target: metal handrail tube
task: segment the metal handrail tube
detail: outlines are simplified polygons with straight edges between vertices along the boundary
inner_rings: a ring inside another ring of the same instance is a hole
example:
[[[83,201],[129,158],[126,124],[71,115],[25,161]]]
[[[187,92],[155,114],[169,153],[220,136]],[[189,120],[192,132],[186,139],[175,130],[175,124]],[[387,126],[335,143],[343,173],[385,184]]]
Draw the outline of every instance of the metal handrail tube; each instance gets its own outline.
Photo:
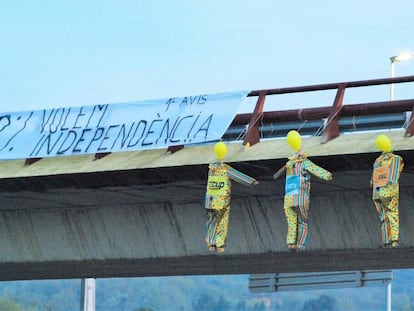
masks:
[[[346,88],[371,86],[398,83],[414,82],[414,75],[409,76],[397,77],[356,81],[333,83],[321,84],[305,86],[290,87],[270,89],[260,90],[255,90],[250,92],[247,96],[250,97],[259,96],[259,94],[268,95],[272,95],[293,93],[315,91],[319,91],[337,89],[341,85],[345,85]]]
[[[411,111],[414,106],[414,99],[410,99],[406,100],[400,100],[380,102],[376,102],[360,104],[349,104],[342,107],[340,114],[343,117],[361,116],[372,115],[377,115],[402,112]],[[273,111],[263,112],[262,119],[262,123],[279,122],[285,122],[309,120],[318,120],[328,117],[333,107],[318,107],[316,108],[312,108],[296,109],[280,111]],[[243,114],[238,114],[229,127],[244,125],[248,124],[252,114],[250,113]]]

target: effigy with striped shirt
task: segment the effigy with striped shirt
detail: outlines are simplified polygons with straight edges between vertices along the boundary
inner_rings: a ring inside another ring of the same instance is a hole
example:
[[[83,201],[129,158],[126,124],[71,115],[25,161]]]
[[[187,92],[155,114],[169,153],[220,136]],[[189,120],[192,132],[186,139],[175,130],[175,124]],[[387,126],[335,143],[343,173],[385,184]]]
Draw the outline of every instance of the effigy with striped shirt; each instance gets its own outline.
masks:
[[[399,178],[404,166],[403,160],[401,156],[396,155],[391,152],[383,152],[375,161],[373,165],[373,171],[371,179],[371,183],[373,187],[373,193],[372,198],[380,219],[381,227],[381,237],[382,243],[384,248],[396,247],[398,246],[399,236]]]
[[[286,241],[289,249],[305,249],[308,235],[308,216],[310,199],[311,179],[311,175],[314,175],[319,178],[325,180],[332,180],[332,174],[328,171],[318,166],[308,159],[306,155],[302,153],[296,153],[294,156],[290,157],[285,166],[274,175],[274,179],[278,178],[286,170],[285,194],[284,199],[284,209],[288,227],[288,231]]]
[[[229,165],[221,162],[217,162],[209,164],[209,168],[204,207],[207,212],[208,220],[206,224],[206,242],[210,251],[214,251],[223,252],[226,244],[228,229],[230,211],[231,191],[231,182],[234,181],[249,186],[257,183],[257,180],[235,169]]]

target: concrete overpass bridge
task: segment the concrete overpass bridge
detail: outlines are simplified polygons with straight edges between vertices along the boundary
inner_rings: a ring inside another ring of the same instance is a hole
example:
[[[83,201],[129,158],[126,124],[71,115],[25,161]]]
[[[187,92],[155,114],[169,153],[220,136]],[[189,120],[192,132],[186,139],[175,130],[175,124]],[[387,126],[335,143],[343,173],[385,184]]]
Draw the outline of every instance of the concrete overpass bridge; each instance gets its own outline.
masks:
[[[240,142],[229,144],[226,162],[259,180],[260,185],[250,188],[234,184],[233,190],[228,242],[225,254],[218,255],[208,252],[204,240],[206,215],[203,206],[208,164],[216,159],[211,145],[187,146],[178,152],[168,153],[164,150],[114,153],[97,160],[93,155],[47,158],[31,163],[24,160],[0,161],[0,280],[64,278],[114,277],[290,272],[398,268],[414,268],[414,140],[404,136],[403,129],[385,132],[393,140],[395,152],[404,158],[405,168],[400,179],[400,247],[396,249],[381,249],[379,222],[371,198],[370,179],[372,164],[379,153],[374,143],[379,131],[354,133],[339,136],[325,144],[321,144],[321,137],[303,137],[303,148],[314,162],[333,172],[333,179],[330,183],[313,179],[310,213],[310,232],[306,252],[289,252],[285,243],[287,228],[283,210],[284,180],[272,181],[272,174],[284,164],[291,151],[284,139],[264,140],[248,148]]]
[[[319,138],[304,139],[304,148],[315,162],[332,171],[334,178],[330,183],[313,180],[310,220],[310,233],[307,251],[298,253],[288,252],[285,242],[287,227],[283,212],[283,181],[273,181],[270,175],[285,163],[285,157],[291,153],[284,140],[267,140],[247,149],[240,144],[229,144],[228,162],[237,168],[259,179],[261,183],[256,187],[248,188],[235,184],[233,190],[228,246],[224,255],[212,255],[207,250],[204,241],[205,212],[202,207],[208,163],[215,159],[211,146],[187,147],[175,154],[167,154],[162,150],[112,154],[97,161],[91,156],[43,159],[29,166],[24,166],[23,160],[1,162],[0,231],[0,280],[21,279],[146,276],[167,275],[252,273],[341,270],[414,267],[414,153],[412,139],[401,139],[401,131],[388,133],[398,143],[396,152],[404,157],[406,166],[401,178],[401,197],[400,206],[401,230],[400,249],[380,249],[380,229],[375,209],[370,199],[371,191],[369,184],[372,163],[378,154],[373,145],[376,133],[347,135],[338,138],[328,144],[320,145]]]

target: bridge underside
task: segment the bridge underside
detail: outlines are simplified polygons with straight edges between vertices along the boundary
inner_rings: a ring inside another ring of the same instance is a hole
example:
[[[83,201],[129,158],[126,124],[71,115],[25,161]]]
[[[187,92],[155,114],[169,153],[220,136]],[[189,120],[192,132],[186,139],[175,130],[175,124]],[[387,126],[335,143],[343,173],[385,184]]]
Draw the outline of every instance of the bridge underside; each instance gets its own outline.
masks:
[[[288,252],[285,242],[287,226],[283,210],[284,180],[272,181],[271,175],[284,164],[285,159],[269,159],[231,163],[234,167],[260,180],[260,185],[249,188],[234,183],[228,238],[226,252],[220,255],[208,253],[204,240],[206,215],[203,209],[203,201],[207,171],[206,164],[68,174],[7,178],[1,179],[0,212],[0,280],[62,278],[154,276],[169,275],[226,274],[395,268],[414,268],[414,150],[404,150],[397,153],[404,157],[406,167],[400,181],[400,247],[396,249],[381,249],[379,221],[371,198],[370,177],[372,164],[378,154],[372,152],[350,155],[315,156],[310,159],[333,172],[333,180],[325,183],[313,177],[310,212],[310,232],[306,252]]]

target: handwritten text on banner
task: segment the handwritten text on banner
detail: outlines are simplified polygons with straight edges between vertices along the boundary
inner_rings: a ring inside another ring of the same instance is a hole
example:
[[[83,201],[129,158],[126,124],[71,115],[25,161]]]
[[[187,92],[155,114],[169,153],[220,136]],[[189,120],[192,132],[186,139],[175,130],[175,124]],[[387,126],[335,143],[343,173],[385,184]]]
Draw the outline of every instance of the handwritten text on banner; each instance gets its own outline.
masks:
[[[0,114],[0,159],[9,159],[59,156],[162,148],[170,146],[207,142],[220,139],[234,118],[247,92],[234,92],[209,95],[203,95],[145,101],[121,104],[110,104],[64,108]]]

